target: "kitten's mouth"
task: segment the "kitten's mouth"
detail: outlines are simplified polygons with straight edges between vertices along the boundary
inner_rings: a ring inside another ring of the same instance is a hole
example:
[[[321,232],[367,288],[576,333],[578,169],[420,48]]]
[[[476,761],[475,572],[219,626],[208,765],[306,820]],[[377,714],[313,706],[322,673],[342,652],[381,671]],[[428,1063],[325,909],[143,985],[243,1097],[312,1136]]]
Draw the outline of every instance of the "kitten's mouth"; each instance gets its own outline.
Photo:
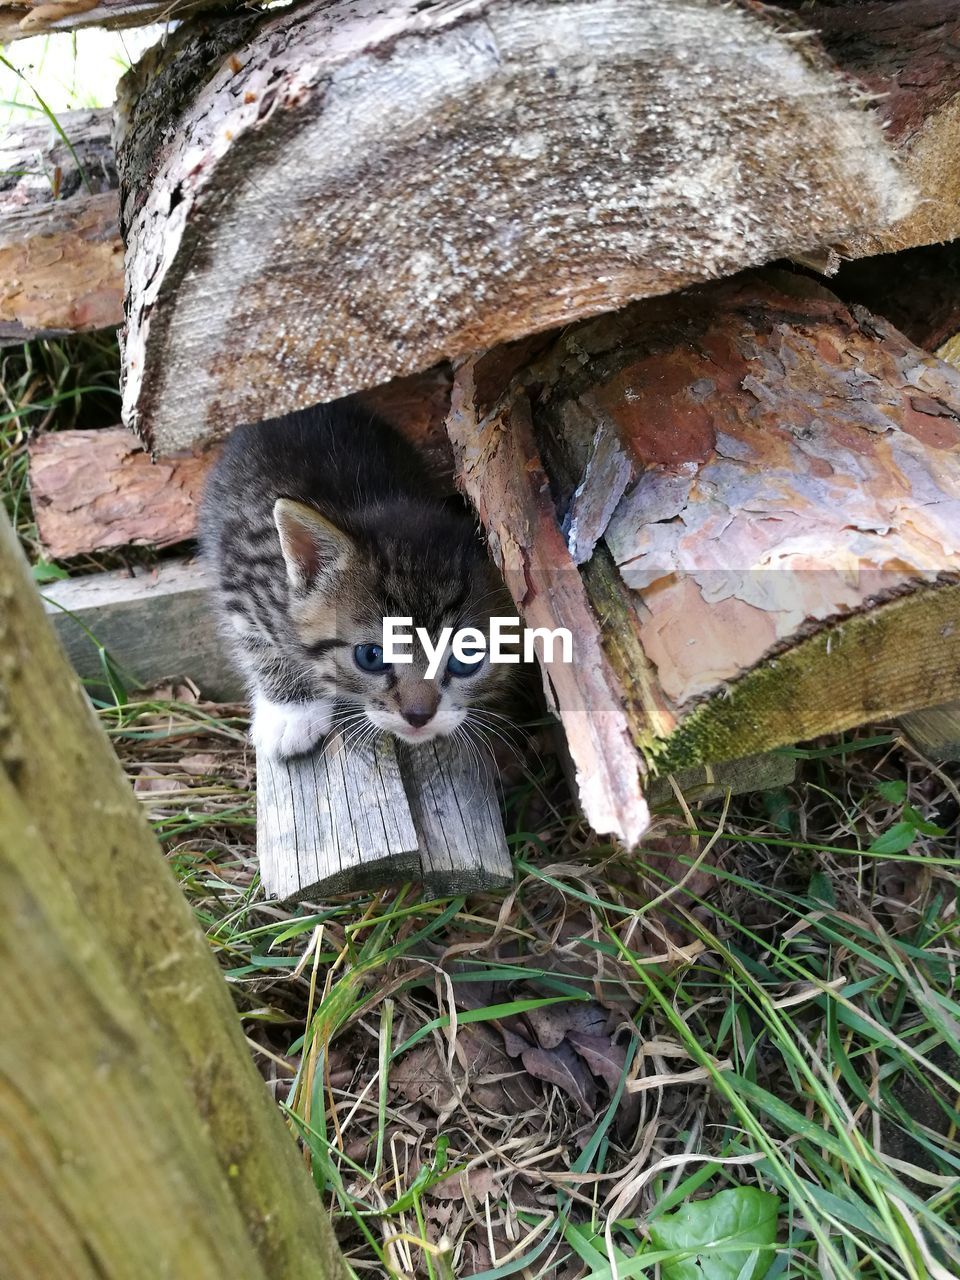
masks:
[[[405,741],[413,743],[422,743],[440,735],[440,730],[431,724],[421,727],[409,727],[397,728],[393,730],[395,736]]]

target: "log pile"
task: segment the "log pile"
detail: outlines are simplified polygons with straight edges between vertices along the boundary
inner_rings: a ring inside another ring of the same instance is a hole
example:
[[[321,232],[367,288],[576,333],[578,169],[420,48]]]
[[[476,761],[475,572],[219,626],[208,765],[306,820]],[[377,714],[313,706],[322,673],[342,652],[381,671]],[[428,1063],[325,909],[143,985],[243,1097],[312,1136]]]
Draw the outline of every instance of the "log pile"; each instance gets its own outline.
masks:
[[[651,302],[569,329],[531,357],[506,348],[466,360],[457,372],[450,426],[462,483],[481,513],[491,546],[520,609],[537,625],[570,627],[579,661],[572,678],[553,667],[548,676],[592,822],[630,838],[642,774],[759,751],[926,705],[933,689],[945,700],[960,696],[960,539],[960,373],[919,351],[888,324],[857,308],[851,312],[822,286],[798,274],[768,271]],[[633,771],[624,766],[627,742],[635,749]]]
[[[222,10],[186,22],[125,77],[117,106],[119,194],[109,164],[92,194],[46,139],[45,172],[67,175],[39,214],[37,185],[0,203],[0,235],[16,201],[52,229],[71,203],[71,262],[90,256],[55,299],[56,270],[6,292],[1,319],[12,336],[113,322],[119,283],[115,231],[106,229],[108,202],[125,241],[124,415],[158,465],[122,434],[34,446],[34,488],[41,534],[55,555],[142,541],[161,546],[192,534],[193,488],[209,447],[238,423],[353,393],[401,425],[469,495],[526,621],[572,628],[578,670],[547,672],[546,692],[562,719],[586,814],[596,828],[634,843],[647,820],[642,792],[657,773],[721,761],[960,696],[955,618],[960,567],[960,387],[956,371],[932,357],[960,331],[957,246],[925,247],[959,235],[960,14],[949,0],[722,3],[717,0],[314,1],[277,12]],[[33,25],[103,21],[111,0],[94,9],[30,13]],[[101,199],[99,233],[77,221]],[[109,23],[147,11],[118,0]],[[27,137],[9,143],[21,157],[40,143]],[[834,293],[812,277],[838,270]],[[746,272],[778,259],[803,265]],[[85,304],[71,306],[77,272]]]

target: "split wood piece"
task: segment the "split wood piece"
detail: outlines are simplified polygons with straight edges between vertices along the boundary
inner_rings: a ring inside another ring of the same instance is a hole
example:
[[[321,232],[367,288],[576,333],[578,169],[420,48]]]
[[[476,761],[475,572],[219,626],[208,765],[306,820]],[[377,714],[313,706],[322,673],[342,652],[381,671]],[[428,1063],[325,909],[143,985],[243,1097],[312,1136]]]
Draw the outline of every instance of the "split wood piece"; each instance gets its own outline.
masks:
[[[119,119],[122,222],[127,249],[124,420],[164,454],[222,435],[233,424],[331,399],[451,357],[770,259],[884,229],[913,210],[915,199],[877,116],[863,108],[863,93],[773,9],[700,0],[474,0],[435,4],[318,1],[253,22],[186,25],[121,82]]]
[[[0,139],[0,344],[36,336],[112,327],[122,321],[123,251],[118,225],[117,177],[111,140],[110,111],[66,111],[57,116],[70,147],[44,116],[10,123]]]
[[[347,1272],[321,1200],[305,1173],[303,1161],[249,1055],[237,1011],[204,937],[45,618],[7,515],[0,508],[0,816],[0,925],[4,979],[4,1028],[0,1040],[0,1111],[3,1117],[0,1168],[0,1274],[7,1280],[60,1276],[81,1280],[158,1277],[344,1280]]]
[[[509,346],[465,362],[457,372],[449,428],[464,488],[479,510],[493,552],[528,625],[571,628],[576,686],[556,662],[547,671],[573,757],[594,747],[599,725],[610,726],[618,782],[648,767],[661,772],[738,757],[914,710],[928,702],[931,687],[960,698],[960,373],[919,351],[886,323],[845,306],[806,276],[766,271],[641,304],[570,329],[534,359]],[[580,788],[587,817],[601,832],[625,828],[599,812],[591,790],[604,773],[581,768]]]
[[[214,449],[153,462],[135,435],[120,426],[114,429],[61,431],[40,435],[28,446],[31,499],[41,542],[48,557],[60,558],[125,546],[147,545],[162,548],[194,537],[203,481],[217,453]]]
[[[0,45],[44,33],[69,31],[92,26],[119,29],[184,18],[202,10],[229,7],[229,0],[20,0],[6,1],[0,4]]]
[[[172,679],[189,677],[209,699],[221,701],[240,700],[244,695],[242,685],[226,657],[209,602],[209,583],[202,566],[184,561],[165,561],[154,569],[128,573],[106,573],[68,579],[42,588],[46,610],[75,670],[86,681],[91,692],[109,699],[110,687],[103,651],[110,656],[126,688],[147,688]]]
[[[438,896],[502,888],[512,881],[512,868],[492,778],[478,778],[475,765],[450,743],[431,743],[412,751],[384,739],[375,748],[346,749],[335,734],[315,755],[280,763],[258,753],[257,812],[257,844],[263,885],[268,896],[285,900],[350,892],[414,878]]]
[[[786,751],[772,751],[729,761],[696,766],[671,775],[649,778],[647,794],[651,807],[657,808],[676,805],[675,785],[688,804],[708,803],[721,798],[728,792],[733,795],[785,787],[795,780],[797,768],[797,758]]]
[[[935,761],[960,761],[960,700],[952,703],[926,708],[900,717],[899,724],[909,738],[920,751]]]

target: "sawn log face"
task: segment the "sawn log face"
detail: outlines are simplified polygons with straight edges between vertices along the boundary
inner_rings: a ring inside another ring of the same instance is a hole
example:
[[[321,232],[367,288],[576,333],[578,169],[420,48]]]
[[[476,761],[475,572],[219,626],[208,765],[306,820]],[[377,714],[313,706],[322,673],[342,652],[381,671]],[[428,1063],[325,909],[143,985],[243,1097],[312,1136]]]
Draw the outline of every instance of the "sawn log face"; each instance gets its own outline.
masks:
[[[747,11],[709,0],[494,0],[384,6],[317,3],[286,12],[253,29],[244,19],[229,50],[230,24],[183,31],[127,80],[120,105],[123,228],[128,252],[124,419],[163,453],[223,434],[236,424],[342,395],[451,357],[783,255],[874,232],[909,214],[915,195],[858,84],[838,74],[812,42],[754,5]]]

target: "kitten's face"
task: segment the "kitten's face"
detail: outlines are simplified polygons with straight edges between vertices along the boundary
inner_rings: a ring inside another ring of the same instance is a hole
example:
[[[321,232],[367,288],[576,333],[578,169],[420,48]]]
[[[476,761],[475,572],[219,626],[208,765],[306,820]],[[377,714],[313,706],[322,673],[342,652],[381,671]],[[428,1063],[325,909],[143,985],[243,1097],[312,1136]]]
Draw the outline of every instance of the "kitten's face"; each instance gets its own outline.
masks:
[[[292,587],[290,613],[298,637],[315,670],[319,689],[347,703],[375,727],[414,744],[454,733],[467,718],[470,708],[490,704],[506,692],[516,666],[490,663],[488,656],[466,665],[446,648],[433,679],[427,676],[428,658],[416,636],[416,627],[425,628],[435,647],[444,628],[476,627],[489,638],[490,617],[512,613],[510,598],[466,521],[438,512],[380,511],[360,537],[349,538],[309,509],[298,507],[295,517],[302,525],[294,530],[282,510],[276,518]],[[385,664],[382,653],[384,617],[412,617],[411,663]],[[320,559],[304,563],[303,546],[295,546],[306,524],[308,542]],[[346,727],[355,728],[358,721],[347,719]]]

